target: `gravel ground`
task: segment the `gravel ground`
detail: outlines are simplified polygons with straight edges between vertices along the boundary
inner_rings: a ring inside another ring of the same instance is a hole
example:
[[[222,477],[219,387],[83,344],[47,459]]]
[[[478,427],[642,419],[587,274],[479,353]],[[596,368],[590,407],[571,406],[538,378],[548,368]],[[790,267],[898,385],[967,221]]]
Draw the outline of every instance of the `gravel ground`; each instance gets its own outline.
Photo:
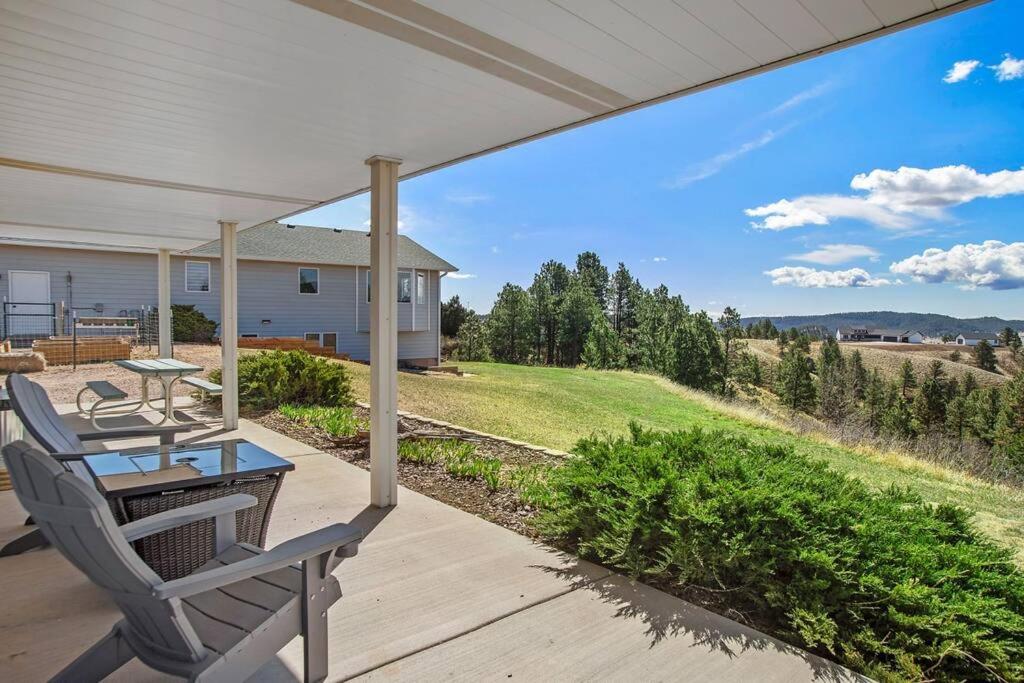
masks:
[[[537,534],[529,522],[537,510],[521,503],[513,492],[508,490],[490,491],[482,481],[477,479],[458,479],[449,475],[441,464],[433,465],[416,464],[399,460],[399,481],[403,486],[507,528],[525,536],[536,538]],[[400,417],[399,432],[417,431],[473,441],[480,456],[498,458],[508,465],[555,464],[561,459],[535,450],[476,435],[471,435],[456,429],[441,427],[407,417]],[[256,415],[245,416],[271,429],[364,469],[369,469],[369,453],[366,445],[340,446],[320,429],[296,424],[274,411]],[[357,417],[369,421],[369,410],[356,406],[353,410]]]
[[[128,393],[133,399],[140,395],[141,381],[139,375],[123,369],[111,363],[96,363],[78,366],[74,371],[71,366],[52,366],[42,372],[32,373],[29,377],[44,387],[54,404],[74,403],[78,393],[84,386],[86,381],[101,380],[109,381]],[[201,344],[175,344],[174,349],[174,357],[181,361],[195,364],[203,367],[204,371],[198,375],[206,377],[212,369],[220,367],[220,349],[219,345]],[[186,396],[191,393],[190,388],[179,383],[174,390],[175,396]],[[133,353],[133,358],[156,358],[155,352],[147,353],[144,348]],[[159,392],[155,385],[151,385],[151,392]],[[1,380],[7,375],[0,375]]]

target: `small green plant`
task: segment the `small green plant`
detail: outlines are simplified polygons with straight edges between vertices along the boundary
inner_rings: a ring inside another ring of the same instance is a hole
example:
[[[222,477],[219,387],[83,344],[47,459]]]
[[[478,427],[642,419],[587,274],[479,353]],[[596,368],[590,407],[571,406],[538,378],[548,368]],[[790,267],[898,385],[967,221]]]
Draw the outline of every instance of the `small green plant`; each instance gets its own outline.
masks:
[[[443,460],[446,471],[452,476],[458,478],[474,478],[482,474],[478,463],[482,460],[476,457],[476,449],[474,445],[466,442],[450,441],[451,445],[444,454]]]
[[[334,437],[345,437],[354,436],[358,431],[368,429],[368,423],[356,417],[351,408],[345,407],[306,406],[286,404],[278,407],[278,412],[288,419],[301,424],[321,429]]]
[[[534,464],[510,468],[505,474],[505,485],[510,489],[515,492],[520,502],[535,508],[549,507],[552,498],[547,479],[552,466]]]
[[[501,474],[501,460],[497,458],[484,458],[479,460],[478,469],[481,471],[479,475],[487,487],[491,492],[495,492],[500,488],[502,479]]]
[[[286,351],[272,351],[243,355],[238,358],[238,381],[240,405],[256,409],[269,409],[285,404],[332,407],[349,406],[353,402],[348,374],[342,365],[300,350]],[[209,374],[211,381],[221,383],[221,369],[216,369]]]
[[[413,463],[423,465],[432,465],[440,462],[443,456],[441,442],[436,440],[406,439],[399,442],[398,449],[398,454],[400,459]]]

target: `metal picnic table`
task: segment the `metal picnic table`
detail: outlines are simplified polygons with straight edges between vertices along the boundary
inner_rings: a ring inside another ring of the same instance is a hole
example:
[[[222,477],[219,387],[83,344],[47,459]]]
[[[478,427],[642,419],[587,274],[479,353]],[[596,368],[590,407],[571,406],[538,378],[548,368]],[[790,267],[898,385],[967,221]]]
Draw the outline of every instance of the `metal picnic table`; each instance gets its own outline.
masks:
[[[115,365],[141,375],[141,397],[140,408],[144,405],[157,410],[150,402],[158,399],[150,399],[148,387],[150,379],[156,379],[160,381],[163,387],[164,417],[159,424],[169,421],[179,423],[173,413],[173,397],[172,392],[174,384],[184,377],[189,375],[196,374],[203,371],[203,367],[173,359],[158,359],[148,360],[120,360],[114,361]]]

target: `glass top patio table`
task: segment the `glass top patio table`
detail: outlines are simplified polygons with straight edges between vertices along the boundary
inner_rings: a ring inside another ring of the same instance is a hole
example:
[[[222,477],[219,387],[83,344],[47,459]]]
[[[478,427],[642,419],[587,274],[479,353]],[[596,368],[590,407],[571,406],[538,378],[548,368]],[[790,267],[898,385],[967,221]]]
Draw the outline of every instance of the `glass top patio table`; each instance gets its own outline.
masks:
[[[285,472],[294,470],[294,464],[246,440],[227,440],[197,444],[152,446],[87,455],[82,458],[96,482],[98,491],[108,499],[194,487],[243,478]]]

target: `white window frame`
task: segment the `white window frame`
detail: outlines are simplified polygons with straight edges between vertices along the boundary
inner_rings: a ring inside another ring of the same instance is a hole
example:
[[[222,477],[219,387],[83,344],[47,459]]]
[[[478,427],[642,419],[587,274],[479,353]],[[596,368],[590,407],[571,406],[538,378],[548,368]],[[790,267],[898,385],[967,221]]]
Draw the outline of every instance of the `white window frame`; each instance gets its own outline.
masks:
[[[320,287],[321,275],[319,267],[305,266],[301,266],[297,268],[297,290],[299,295],[308,296],[319,296],[320,292]],[[301,270],[316,270],[316,292],[302,292],[301,289],[302,282],[301,277]]]
[[[335,344],[334,349],[337,353],[338,342],[340,338],[339,332],[327,330],[329,331],[315,332],[305,332],[303,336],[304,341],[315,341],[319,346],[324,346],[324,335],[331,334],[335,334]],[[309,336],[313,336],[317,336],[315,340],[308,339]]]
[[[396,276],[396,302],[399,304],[411,304],[416,299],[413,291],[414,281],[411,271],[405,270],[398,270]],[[403,301],[397,298],[399,297],[401,289],[400,284],[403,275],[409,277],[409,285],[410,295],[408,301]]]
[[[414,288],[415,281],[412,277],[412,271],[404,270],[398,270],[396,277],[396,302],[400,304],[412,304],[415,300],[415,293],[412,294],[409,301],[399,301],[397,298],[399,288],[397,279],[404,274],[410,276],[410,287]],[[364,292],[364,299],[366,304],[371,304],[371,294],[372,270],[366,269],[366,278]]]
[[[212,291],[212,275],[209,261],[202,261],[186,260],[185,263],[184,277],[185,291],[189,293],[208,294]],[[198,265],[202,265],[206,267],[206,277],[207,289],[189,289],[189,266],[193,264]]]
[[[426,290],[427,286],[427,273],[420,271],[414,271],[416,287],[415,288],[415,300],[417,305],[425,305],[427,302],[427,294]]]

